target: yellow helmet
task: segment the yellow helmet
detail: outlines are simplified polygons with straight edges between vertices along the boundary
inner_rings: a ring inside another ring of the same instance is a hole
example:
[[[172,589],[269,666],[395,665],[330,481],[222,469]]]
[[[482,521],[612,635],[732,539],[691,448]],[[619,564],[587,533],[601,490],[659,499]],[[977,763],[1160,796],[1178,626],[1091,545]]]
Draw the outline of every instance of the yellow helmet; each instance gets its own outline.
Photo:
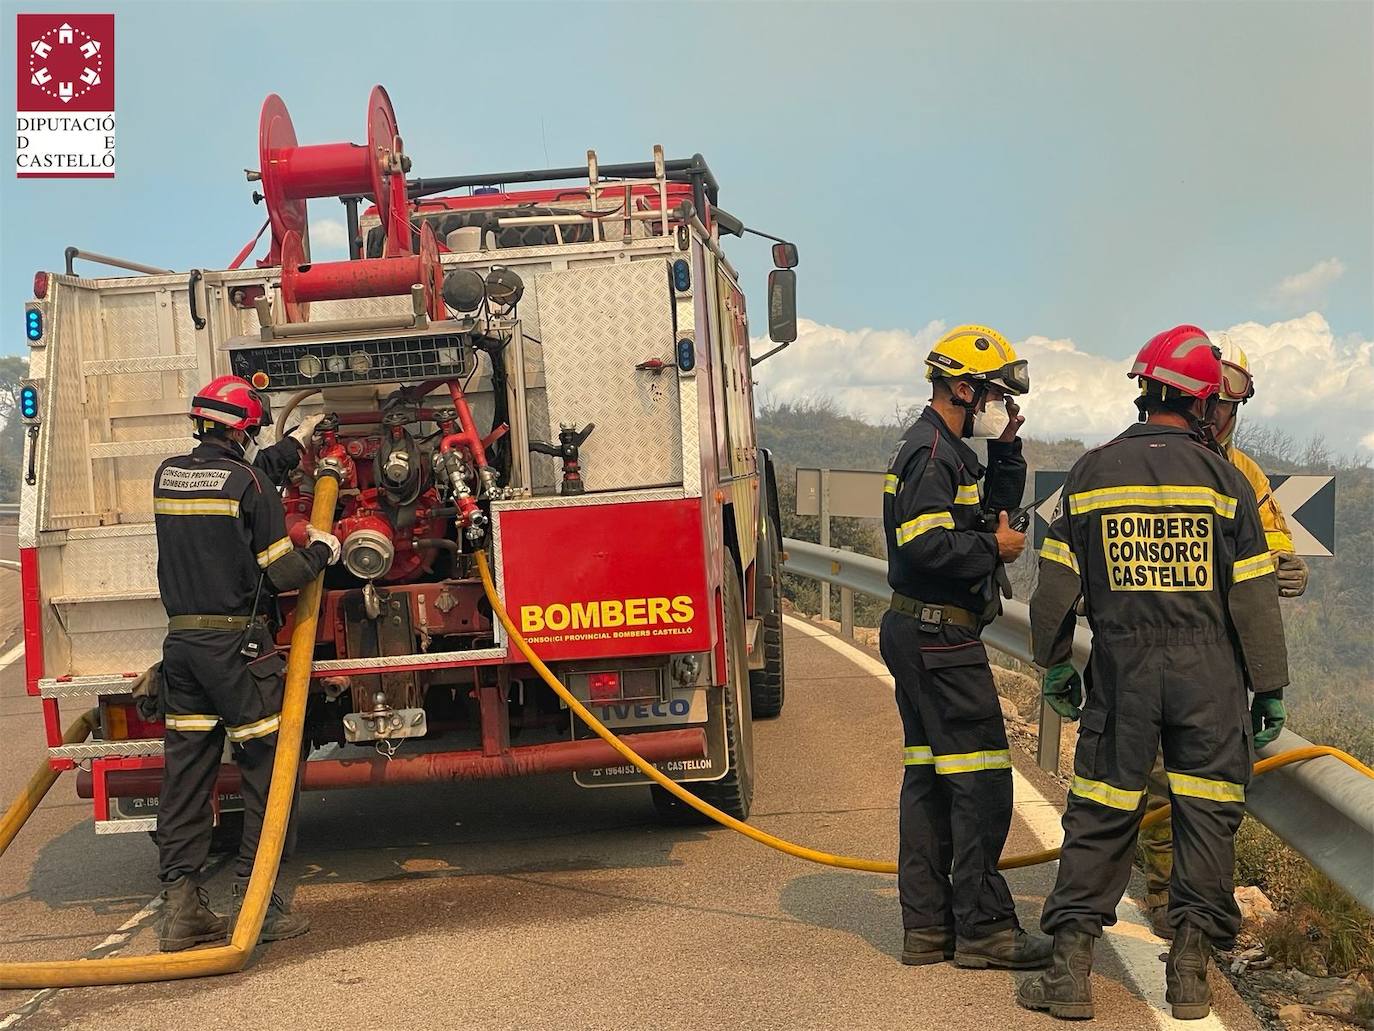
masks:
[[[1229,333],[1222,333],[1218,335],[1220,344],[1222,377],[1221,381],[1220,400],[1230,402],[1243,403],[1254,395],[1254,386],[1247,355],[1241,347],[1233,341]]]
[[[1013,394],[1025,394],[1029,389],[1028,362],[1017,357],[1015,350],[1003,335],[990,328],[976,325],[961,325],[949,331],[936,343],[926,358],[927,379],[932,380],[937,376],[952,378],[965,378],[994,384]]]

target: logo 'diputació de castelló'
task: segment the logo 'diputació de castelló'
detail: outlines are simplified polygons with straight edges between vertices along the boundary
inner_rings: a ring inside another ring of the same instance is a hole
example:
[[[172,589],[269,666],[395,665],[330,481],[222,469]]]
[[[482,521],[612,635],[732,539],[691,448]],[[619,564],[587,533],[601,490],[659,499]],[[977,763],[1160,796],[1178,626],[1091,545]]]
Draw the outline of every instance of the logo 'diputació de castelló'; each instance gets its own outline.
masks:
[[[114,178],[115,170],[114,14],[18,14],[16,40],[17,76],[16,173],[19,178]]]

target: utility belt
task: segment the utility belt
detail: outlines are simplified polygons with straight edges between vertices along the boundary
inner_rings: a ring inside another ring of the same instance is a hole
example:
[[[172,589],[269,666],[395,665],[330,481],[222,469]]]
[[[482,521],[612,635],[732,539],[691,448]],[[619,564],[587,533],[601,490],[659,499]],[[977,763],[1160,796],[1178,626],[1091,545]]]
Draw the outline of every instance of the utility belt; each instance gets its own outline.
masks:
[[[253,620],[248,616],[210,615],[189,614],[170,617],[168,621],[168,631],[213,631],[236,632],[245,630]]]
[[[932,604],[895,592],[891,596],[890,606],[891,610],[917,619],[920,629],[937,633],[942,625],[953,625],[980,632],[985,623],[979,616],[969,610],[949,604]]]

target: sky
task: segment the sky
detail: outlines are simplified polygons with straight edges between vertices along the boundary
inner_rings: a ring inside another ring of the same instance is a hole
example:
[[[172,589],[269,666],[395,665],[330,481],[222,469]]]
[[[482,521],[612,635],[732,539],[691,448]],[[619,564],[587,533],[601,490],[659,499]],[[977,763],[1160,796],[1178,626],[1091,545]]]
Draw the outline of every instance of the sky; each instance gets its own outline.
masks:
[[[940,329],[966,321],[994,325],[1032,358],[1028,432],[1100,440],[1131,418],[1125,360],[1153,333],[1184,321],[1227,333],[1251,350],[1260,394],[1245,412],[1302,437],[1321,432],[1342,449],[1374,451],[1374,3],[558,3],[102,3],[116,13],[118,178],[104,182],[0,180],[0,303],[14,314],[0,352],[21,353],[20,311],[36,268],[59,268],[67,244],[174,268],[223,267],[262,224],[242,169],[255,167],[258,110],[269,91],[285,98],[302,143],[362,139],[367,93],[378,80],[389,89],[417,176],[580,164],[590,146],[604,163],[646,159],[657,142],[673,157],[704,153],[721,184],[721,204],[747,223],[799,244],[800,340],[757,369],[761,392],[776,399],[827,395],[855,413],[878,419],[924,396],[920,358]],[[769,255],[763,242],[728,241],[756,313],[761,311]],[[315,257],[342,256],[342,208],[332,201],[310,202]],[[3,3],[0,63],[14,66],[14,13],[76,7]],[[0,74],[4,104],[13,104],[14,78]]]

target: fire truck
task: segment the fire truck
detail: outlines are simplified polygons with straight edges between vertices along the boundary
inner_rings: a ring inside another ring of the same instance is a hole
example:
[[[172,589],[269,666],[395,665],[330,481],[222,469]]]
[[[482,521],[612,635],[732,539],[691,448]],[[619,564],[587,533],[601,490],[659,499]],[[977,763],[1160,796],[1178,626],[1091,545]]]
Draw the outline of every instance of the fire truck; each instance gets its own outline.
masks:
[[[642,786],[648,781],[580,723],[528,666],[491,613],[473,558],[484,548],[506,608],[541,658],[605,724],[664,773],[737,818],[749,815],[755,772],[752,720],[778,716],[784,704],[779,512],[773,464],[755,441],[751,367],[795,339],[795,246],[775,237],[769,285],[769,351],[752,356],[744,296],[720,239],[752,231],[718,205],[718,184],[702,157],[601,166],[591,151],[585,167],[415,178],[387,92],[378,85],[368,100],[365,143],[300,144],[282,99],[270,95],[262,108],[252,200],[265,204],[266,257],[253,263],[254,240],[224,269],[167,270],[68,248],[64,274],[39,272],[26,313],[31,378],[21,390],[26,439],[19,533],[27,690],[41,700],[51,765],[78,772],[78,793],[92,800],[97,833],[155,830],[163,726],[134,695],[142,673],[159,660],[167,619],[158,593],[151,478],[162,459],[190,449],[189,396],[217,374],[243,376],[271,403],[278,437],[305,414],[324,413],[312,447],[281,491],[293,540],[304,544],[316,477],[328,468],[342,483],[334,526],[343,560],[326,571],[305,727],[304,791],[567,772],[584,788]],[[347,223],[349,260],[312,262],[307,201],[339,198]],[[61,708],[99,706],[99,731],[90,741],[63,742]],[[215,798],[218,825],[232,834],[238,775],[227,752]],[[283,647],[292,635],[294,594],[267,605]],[[652,784],[652,803],[666,821],[690,820],[697,814]],[[78,259],[118,268],[118,275],[78,275]]]

